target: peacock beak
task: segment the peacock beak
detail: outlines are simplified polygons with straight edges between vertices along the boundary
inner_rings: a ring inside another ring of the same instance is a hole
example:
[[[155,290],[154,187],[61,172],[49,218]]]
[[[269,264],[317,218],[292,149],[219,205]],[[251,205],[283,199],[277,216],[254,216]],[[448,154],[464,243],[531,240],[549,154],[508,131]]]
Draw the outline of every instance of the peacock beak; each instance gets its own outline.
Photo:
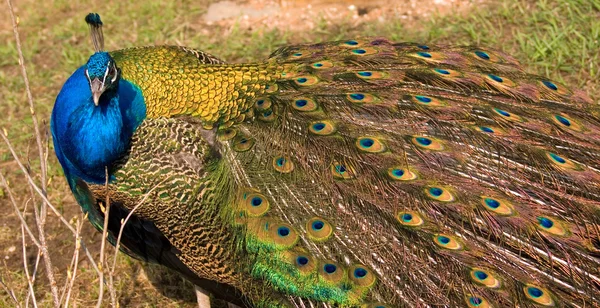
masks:
[[[95,106],[98,106],[100,98],[105,89],[104,83],[98,78],[94,78],[94,79],[90,81],[90,86],[92,94],[93,99]]]

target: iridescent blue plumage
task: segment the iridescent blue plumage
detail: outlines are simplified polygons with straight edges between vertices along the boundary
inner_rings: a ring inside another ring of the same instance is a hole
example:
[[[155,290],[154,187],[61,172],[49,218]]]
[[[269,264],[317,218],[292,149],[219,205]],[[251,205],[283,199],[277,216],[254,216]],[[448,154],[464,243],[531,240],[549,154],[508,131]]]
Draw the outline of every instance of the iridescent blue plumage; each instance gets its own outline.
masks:
[[[105,167],[108,167],[125,152],[134,131],[145,117],[146,108],[144,102],[143,96],[139,88],[128,81],[121,80],[101,96],[98,107],[94,104],[88,80],[85,75],[86,65],[76,71],[66,82],[56,100],[51,121],[51,128],[59,160],[63,166],[67,166],[65,172],[68,178],[75,177],[91,183],[105,183]]]
[[[90,57],[86,65],[87,70],[89,78],[92,79],[97,78],[102,79],[106,73],[107,70],[112,61],[115,62],[107,52],[97,52]]]
[[[76,70],[66,82],[57,97],[51,117],[51,129],[56,155],[62,166],[72,192],[91,222],[98,230],[102,229],[103,215],[99,212],[96,199],[88,192],[87,185],[105,183],[106,168],[111,170],[118,159],[126,153],[131,137],[146,115],[146,109],[142,93],[137,86],[116,76],[110,79],[114,82],[107,83],[96,104],[93,97],[91,80],[98,80],[98,72],[105,76],[111,61],[107,53],[96,53],[91,57],[87,64]],[[115,238],[112,233],[109,238],[113,243]]]

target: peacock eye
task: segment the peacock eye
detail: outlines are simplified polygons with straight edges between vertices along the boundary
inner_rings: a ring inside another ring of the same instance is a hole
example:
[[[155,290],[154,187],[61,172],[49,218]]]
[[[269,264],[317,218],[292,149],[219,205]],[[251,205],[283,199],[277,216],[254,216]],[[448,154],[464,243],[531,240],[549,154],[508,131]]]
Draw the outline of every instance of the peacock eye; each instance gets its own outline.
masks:
[[[117,69],[115,64],[111,62],[109,66],[109,75],[111,79],[111,83],[116,81],[115,80],[117,79],[117,75],[118,75]]]

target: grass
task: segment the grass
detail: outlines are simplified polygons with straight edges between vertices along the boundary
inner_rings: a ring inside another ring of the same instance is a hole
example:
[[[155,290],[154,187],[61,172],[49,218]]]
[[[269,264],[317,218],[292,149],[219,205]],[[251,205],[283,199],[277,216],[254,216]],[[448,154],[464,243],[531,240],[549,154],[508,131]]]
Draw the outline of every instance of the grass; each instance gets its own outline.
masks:
[[[83,1],[45,1],[19,0],[20,31],[24,47],[24,55],[38,115],[47,124],[55,97],[64,81],[76,68],[84,63],[92,50],[83,16],[90,11],[100,12],[105,22],[104,29],[109,50],[148,44],[179,44],[201,49],[232,62],[256,61],[264,58],[277,47],[286,44],[328,40],[370,35],[384,36],[397,41],[410,41],[484,45],[501,49],[515,56],[529,71],[586,90],[596,102],[600,95],[600,57],[600,0],[536,1],[501,0],[473,6],[470,10],[424,18],[388,18],[386,23],[375,22],[356,25],[350,19],[331,24],[324,19],[315,20],[316,28],[294,31],[261,27],[248,29],[240,24],[226,25],[206,25],[200,18],[212,1],[178,1],[166,4],[162,1],[152,0],[142,2],[108,1],[88,3]],[[34,174],[39,166],[31,121],[18,65],[16,49],[7,12],[0,12],[0,70],[0,128],[5,128],[11,141],[21,156],[28,159]],[[117,294],[123,306],[194,306],[192,295],[176,276],[166,275],[155,266],[143,271],[138,261],[121,256],[118,263]],[[0,189],[0,256],[4,260],[0,267],[0,279],[14,290],[19,301],[24,302],[27,286],[22,266],[19,224],[4,190]],[[59,284],[63,284],[72,254],[73,238],[52,215],[46,228]],[[71,197],[58,164],[51,150],[49,169],[49,197],[67,219],[81,219],[79,208]],[[98,292],[97,276],[85,260],[81,262],[72,302],[80,306],[93,305]],[[4,144],[0,149],[0,170],[9,180],[23,205],[27,202],[28,192],[22,176]],[[40,274],[35,286],[38,301],[41,306],[52,306],[52,301],[46,279]],[[83,230],[83,239],[97,257],[101,236],[86,223]],[[14,305],[7,293],[0,290],[0,307]],[[159,279],[166,297],[157,291],[148,280]],[[30,259],[35,257],[30,246]]]

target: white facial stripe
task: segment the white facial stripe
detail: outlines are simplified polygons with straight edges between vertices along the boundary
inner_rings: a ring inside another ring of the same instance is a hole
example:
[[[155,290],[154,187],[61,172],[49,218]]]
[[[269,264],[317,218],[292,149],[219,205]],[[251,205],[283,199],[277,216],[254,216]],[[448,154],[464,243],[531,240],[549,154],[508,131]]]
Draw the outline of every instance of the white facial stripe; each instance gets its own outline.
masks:
[[[115,66],[111,63],[111,68],[115,71],[112,80],[111,78],[111,83],[114,83],[117,78],[117,75]]]
[[[104,87],[105,82],[108,75],[109,70],[109,66],[107,66],[105,72],[104,76],[103,77],[102,86]]]

